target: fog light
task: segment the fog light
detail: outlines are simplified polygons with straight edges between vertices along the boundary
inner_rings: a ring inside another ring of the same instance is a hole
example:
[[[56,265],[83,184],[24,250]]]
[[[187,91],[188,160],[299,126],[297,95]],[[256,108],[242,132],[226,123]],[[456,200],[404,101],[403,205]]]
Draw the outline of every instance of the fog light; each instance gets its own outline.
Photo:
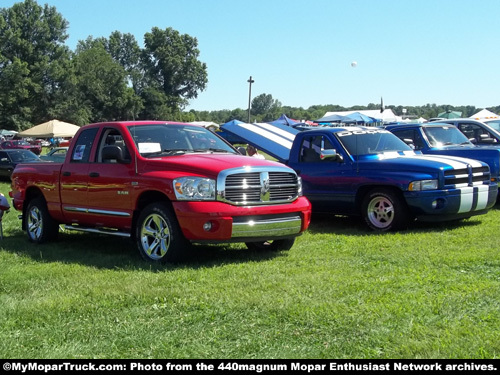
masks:
[[[432,202],[432,208],[435,209],[441,209],[443,208],[445,204],[445,200],[441,198],[438,198]]]
[[[209,221],[209,222],[204,223],[203,228],[203,230],[207,232],[211,231],[213,226],[212,222]]]

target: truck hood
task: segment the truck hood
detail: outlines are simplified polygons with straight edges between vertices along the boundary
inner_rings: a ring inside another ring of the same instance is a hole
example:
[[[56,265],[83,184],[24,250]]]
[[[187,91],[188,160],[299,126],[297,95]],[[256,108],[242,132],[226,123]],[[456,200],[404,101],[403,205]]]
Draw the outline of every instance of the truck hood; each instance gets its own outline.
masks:
[[[363,169],[379,169],[381,168],[393,170],[406,171],[410,170],[414,171],[427,172],[431,169],[438,170],[460,169],[465,168],[469,165],[475,168],[487,165],[477,160],[459,157],[439,155],[426,155],[410,152],[387,152],[385,153],[370,155],[363,155],[358,158],[359,167]]]
[[[222,125],[220,128],[243,139],[248,143],[272,156],[282,163],[289,161],[290,151],[295,137],[300,131],[289,126],[277,124],[261,123],[255,123],[251,124],[238,121],[235,120]]]
[[[196,153],[194,154],[187,154],[146,159],[143,163],[141,170],[143,172],[156,171],[164,169],[171,171],[180,171],[193,174],[197,174],[209,177],[214,178],[223,170],[240,167],[249,166],[254,166],[285,167],[281,164],[276,162],[241,155],[224,153]]]
[[[462,157],[479,160],[489,165],[490,169],[492,175],[497,176],[500,174],[500,150],[493,148],[487,148],[475,147],[467,148],[452,147],[448,148],[433,148],[427,151],[426,154],[439,155],[453,156]]]

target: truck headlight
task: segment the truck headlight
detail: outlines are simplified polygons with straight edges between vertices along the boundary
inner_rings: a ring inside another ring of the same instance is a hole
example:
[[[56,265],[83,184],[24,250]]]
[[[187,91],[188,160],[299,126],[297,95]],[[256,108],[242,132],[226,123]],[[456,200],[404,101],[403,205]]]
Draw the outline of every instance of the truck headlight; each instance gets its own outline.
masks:
[[[409,190],[412,191],[436,190],[438,189],[438,180],[433,179],[431,180],[426,180],[414,181],[409,184]]]
[[[215,181],[211,179],[198,177],[181,177],[183,178],[174,179],[173,182],[175,194],[177,199],[182,200],[215,200]]]

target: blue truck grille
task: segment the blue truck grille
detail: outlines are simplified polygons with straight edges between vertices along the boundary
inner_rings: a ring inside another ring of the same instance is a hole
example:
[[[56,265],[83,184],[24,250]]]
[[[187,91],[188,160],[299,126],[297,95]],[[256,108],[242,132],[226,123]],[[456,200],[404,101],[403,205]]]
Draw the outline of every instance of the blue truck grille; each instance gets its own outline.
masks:
[[[489,166],[474,167],[474,168],[470,166],[467,168],[448,170],[445,171],[445,186],[448,187],[465,186],[469,186],[481,184],[489,184],[491,176]]]
[[[263,170],[255,172],[230,173],[225,176],[223,184],[224,188],[218,190],[218,199],[226,202],[238,205],[244,205],[282,203],[293,201],[300,195],[301,190],[300,181],[296,174],[292,172],[270,171]]]

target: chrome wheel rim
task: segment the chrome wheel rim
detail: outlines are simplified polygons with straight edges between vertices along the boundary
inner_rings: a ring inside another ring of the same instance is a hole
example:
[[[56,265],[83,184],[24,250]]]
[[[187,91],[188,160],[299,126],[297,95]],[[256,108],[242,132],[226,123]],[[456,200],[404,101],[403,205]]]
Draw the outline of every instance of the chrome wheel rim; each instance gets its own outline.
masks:
[[[370,222],[376,227],[380,229],[384,229],[390,226],[394,220],[395,211],[392,202],[388,199],[384,197],[376,197],[370,201],[367,210],[368,217]]]
[[[38,207],[34,206],[30,210],[27,223],[27,228],[29,235],[33,240],[37,240],[41,238],[43,231],[43,225],[42,214]]]
[[[141,242],[143,250],[148,257],[154,260],[162,259],[165,255],[170,247],[171,235],[168,224],[162,216],[157,214],[150,214],[144,221],[141,231]]]

